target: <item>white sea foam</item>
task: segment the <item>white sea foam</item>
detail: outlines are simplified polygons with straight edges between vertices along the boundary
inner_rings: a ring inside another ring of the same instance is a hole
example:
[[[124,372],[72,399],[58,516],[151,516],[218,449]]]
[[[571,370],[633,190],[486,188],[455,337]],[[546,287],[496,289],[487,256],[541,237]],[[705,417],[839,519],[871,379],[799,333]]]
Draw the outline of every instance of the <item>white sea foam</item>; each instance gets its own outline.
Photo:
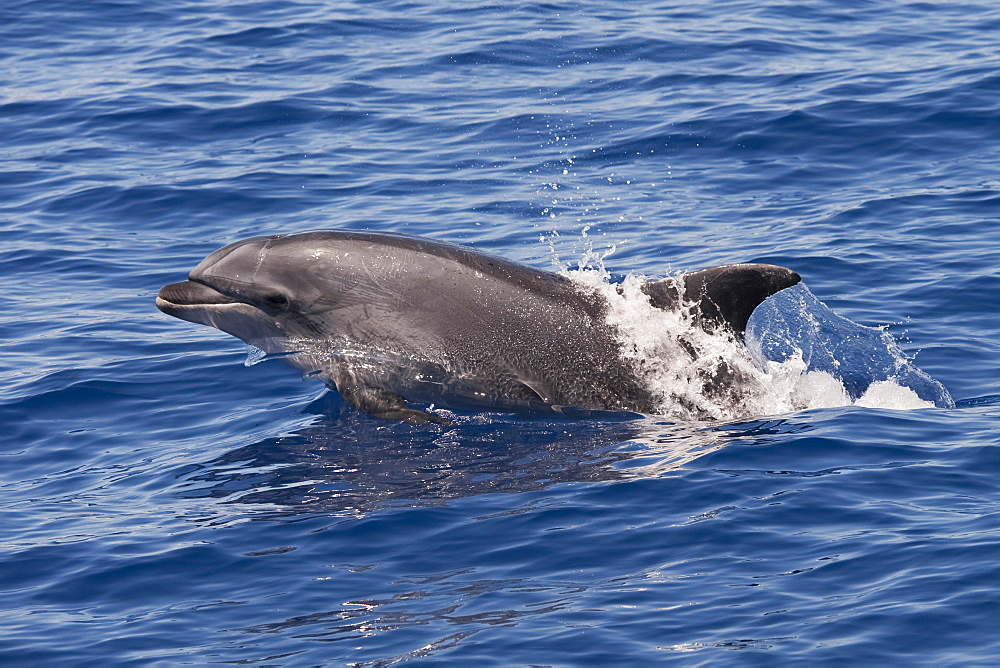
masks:
[[[870,385],[868,389],[854,404],[859,406],[879,408],[912,409],[933,408],[935,403],[922,400],[911,388],[903,386],[891,381],[876,381]]]

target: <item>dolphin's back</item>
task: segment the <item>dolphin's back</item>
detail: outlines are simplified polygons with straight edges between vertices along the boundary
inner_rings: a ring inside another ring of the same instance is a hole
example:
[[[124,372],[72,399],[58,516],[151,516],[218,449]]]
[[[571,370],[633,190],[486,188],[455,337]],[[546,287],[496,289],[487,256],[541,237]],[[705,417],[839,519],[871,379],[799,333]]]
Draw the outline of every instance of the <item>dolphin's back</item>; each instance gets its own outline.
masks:
[[[322,245],[353,246],[368,253],[371,258],[380,256],[389,262],[396,261],[406,262],[408,257],[431,256],[465,268],[470,272],[508,284],[514,288],[536,292],[553,297],[580,292],[571,280],[563,276],[514,262],[507,259],[448,242],[412,236],[400,233],[345,230],[324,230],[284,236],[275,238],[276,245],[284,242]],[[456,267],[449,267],[450,272]]]

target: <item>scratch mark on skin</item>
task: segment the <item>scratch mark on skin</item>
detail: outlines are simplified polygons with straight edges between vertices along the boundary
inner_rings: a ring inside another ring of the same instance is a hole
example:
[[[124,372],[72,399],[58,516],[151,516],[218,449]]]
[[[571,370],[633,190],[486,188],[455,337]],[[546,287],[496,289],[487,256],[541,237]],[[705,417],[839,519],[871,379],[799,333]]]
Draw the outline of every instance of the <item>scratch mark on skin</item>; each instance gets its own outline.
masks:
[[[272,240],[268,239],[261,248],[258,254],[257,262],[252,275],[252,278],[256,278],[257,275],[263,263],[265,258],[265,254],[272,244]]]

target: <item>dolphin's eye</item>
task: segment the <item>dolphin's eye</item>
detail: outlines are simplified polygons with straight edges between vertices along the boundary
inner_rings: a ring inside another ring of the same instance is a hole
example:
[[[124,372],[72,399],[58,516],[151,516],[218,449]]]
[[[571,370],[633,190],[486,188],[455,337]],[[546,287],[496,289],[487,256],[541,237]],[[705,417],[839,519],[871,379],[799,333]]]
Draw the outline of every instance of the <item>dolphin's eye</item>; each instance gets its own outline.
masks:
[[[288,299],[282,292],[275,290],[259,295],[257,301],[261,309],[271,315],[276,315],[283,311],[287,308],[289,303]]]

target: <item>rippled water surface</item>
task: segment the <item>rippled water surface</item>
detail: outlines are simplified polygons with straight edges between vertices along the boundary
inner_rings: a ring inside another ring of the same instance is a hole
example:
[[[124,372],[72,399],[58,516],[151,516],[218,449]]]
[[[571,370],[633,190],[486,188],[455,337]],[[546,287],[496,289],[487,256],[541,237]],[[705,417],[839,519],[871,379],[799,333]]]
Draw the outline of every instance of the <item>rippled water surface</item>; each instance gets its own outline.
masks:
[[[1000,71],[997,58],[1000,10],[985,2],[524,3],[70,2],[13,0],[0,7],[0,502],[1,661],[16,665],[388,665],[400,662],[458,665],[798,664],[997,665],[1000,569]],[[611,414],[593,419],[465,411],[454,427],[409,425],[370,418],[277,361],[248,366],[239,340],[158,313],[152,298],[216,248],[247,236],[333,227],[402,232],[462,243],[543,269],[595,266],[654,277],[731,262],[767,262],[795,268],[812,294],[841,318],[887,331],[916,365],[948,389],[956,407],[901,410],[844,406],[705,423]]]

